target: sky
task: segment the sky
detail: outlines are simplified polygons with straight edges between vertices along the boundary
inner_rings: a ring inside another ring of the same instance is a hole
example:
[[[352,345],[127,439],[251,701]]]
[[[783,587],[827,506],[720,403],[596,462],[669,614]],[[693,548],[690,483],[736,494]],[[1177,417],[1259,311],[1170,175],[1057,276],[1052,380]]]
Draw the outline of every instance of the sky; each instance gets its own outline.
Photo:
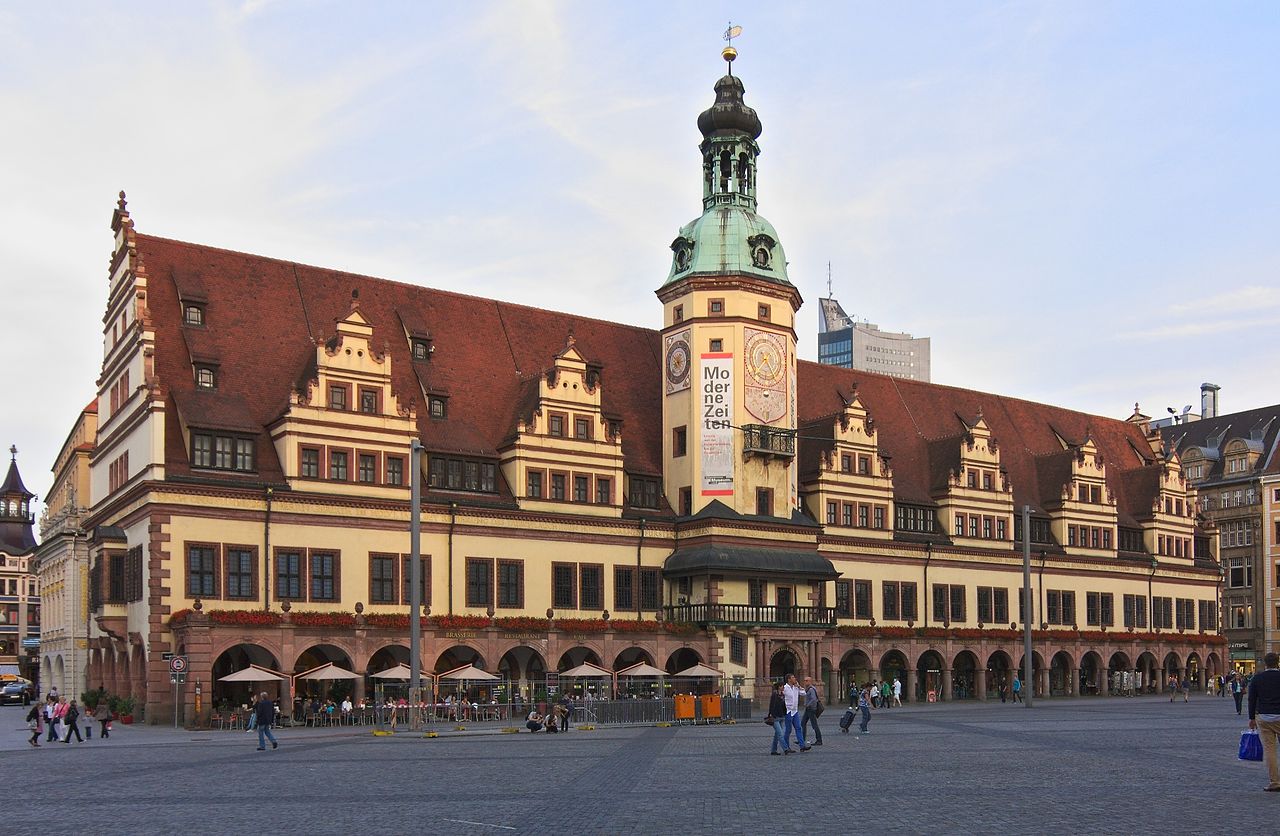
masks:
[[[711,104],[728,21],[743,26],[735,69],[763,122],[758,208],[777,228],[803,299],[798,328],[802,357],[816,358],[817,299],[831,289],[850,315],[932,340],[932,380],[1124,419],[1138,401],[1149,416],[1198,402],[1200,382],[1218,383],[1223,413],[1280,402],[1280,85],[1280,7],[1270,3],[1045,2],[779,3],[323,2],[180,2],[0,4],[0,249],[3,277],[0,443],[16,444],[26,485],[43,496],[56,452],[97,388],[114,203],[121,188],[140,232],[657,328],[672,239],[702,208],[696,115]]]

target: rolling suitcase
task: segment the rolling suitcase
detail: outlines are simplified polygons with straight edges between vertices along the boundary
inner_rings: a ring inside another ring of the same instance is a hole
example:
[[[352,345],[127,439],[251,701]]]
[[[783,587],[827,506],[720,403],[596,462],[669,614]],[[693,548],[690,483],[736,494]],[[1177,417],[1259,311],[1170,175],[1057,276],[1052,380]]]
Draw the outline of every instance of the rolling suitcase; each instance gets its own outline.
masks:
[[[848,733],[848,731],[855,717],[855,710],[850,706],[844,713],[839,723],[842,732]]]

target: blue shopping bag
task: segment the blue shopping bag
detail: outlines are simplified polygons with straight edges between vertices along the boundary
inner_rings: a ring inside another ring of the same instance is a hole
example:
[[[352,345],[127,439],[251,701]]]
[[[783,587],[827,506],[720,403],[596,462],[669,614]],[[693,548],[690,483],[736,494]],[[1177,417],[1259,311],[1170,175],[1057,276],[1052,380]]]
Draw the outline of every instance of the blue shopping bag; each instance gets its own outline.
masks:
[[[1263,761],[1263,749],[1259,733],[1255,730],[1245,730],[1241,735],[1238,758],[1247,761]]]

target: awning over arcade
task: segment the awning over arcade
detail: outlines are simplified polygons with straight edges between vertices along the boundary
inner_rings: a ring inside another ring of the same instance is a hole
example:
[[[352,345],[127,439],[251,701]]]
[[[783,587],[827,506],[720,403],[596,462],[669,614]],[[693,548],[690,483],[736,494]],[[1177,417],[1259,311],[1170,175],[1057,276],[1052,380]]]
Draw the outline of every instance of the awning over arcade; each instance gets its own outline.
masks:
[[[839,576],[830,561],[815,552],[733,546],[700,545],[676,550],[666,560],[663,573],[667,578],[710,573],[721,574],[731,573],[797,576],[828,579]]]

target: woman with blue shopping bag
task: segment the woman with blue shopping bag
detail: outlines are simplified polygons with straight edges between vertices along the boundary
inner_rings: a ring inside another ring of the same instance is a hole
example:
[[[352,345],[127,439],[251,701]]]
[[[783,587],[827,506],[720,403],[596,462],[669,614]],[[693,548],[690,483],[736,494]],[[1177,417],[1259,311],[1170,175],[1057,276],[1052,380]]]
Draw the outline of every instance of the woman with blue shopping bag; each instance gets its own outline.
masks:
[[[1265,670],[1253,677],[1249,689],[1248,709],[1249,715],[1249,728],[1259,738],[1263,756],[1266,762],[1270,782],[1263,790],[1270,792],[1280,792],[1280,767],[1277,763],[1277,737],[1280,733],[1280,655],[1271,651],[1264,656]],[[1242,737],[1240,758],[1252,760],[1256,758],[1246,758],[1246,742]]]

